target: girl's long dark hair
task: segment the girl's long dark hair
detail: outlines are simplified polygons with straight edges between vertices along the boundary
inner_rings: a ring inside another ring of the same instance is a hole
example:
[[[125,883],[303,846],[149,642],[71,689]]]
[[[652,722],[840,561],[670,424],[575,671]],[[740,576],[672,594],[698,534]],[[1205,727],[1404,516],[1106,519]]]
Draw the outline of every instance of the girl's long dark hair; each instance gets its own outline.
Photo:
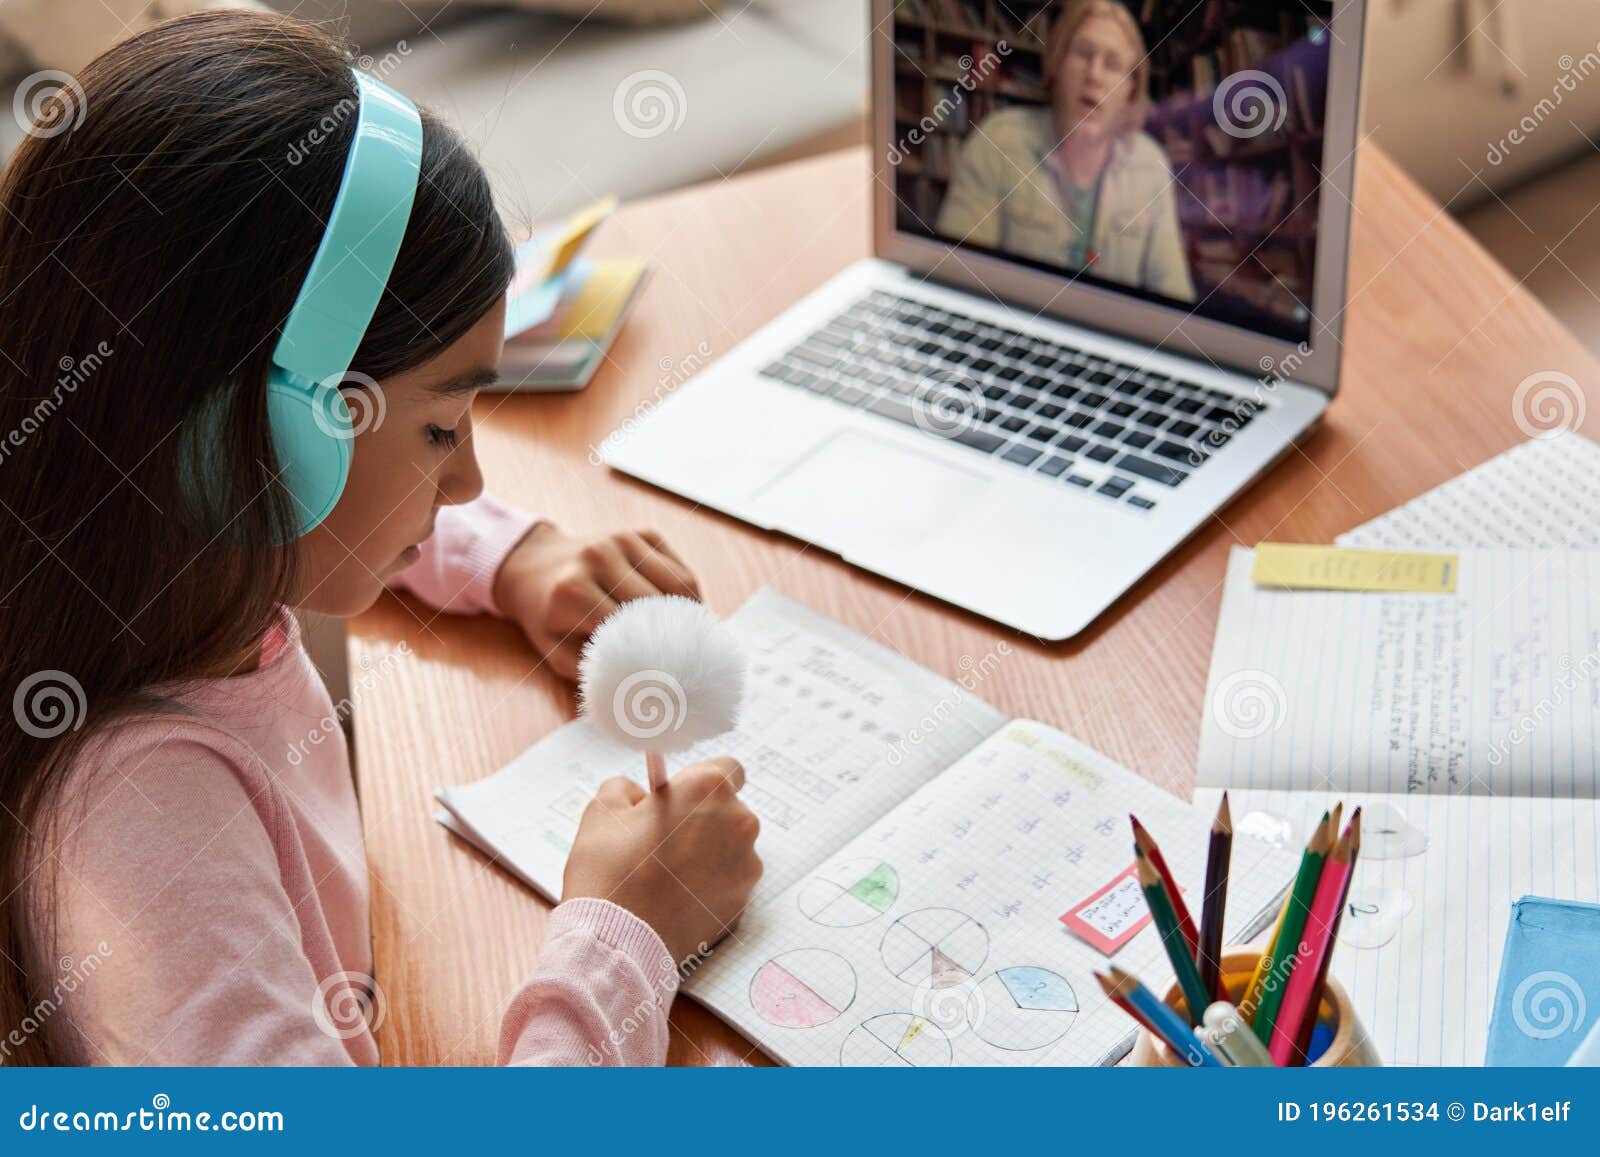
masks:
[[[168,22],[108,50],[49,103],[0,178],[0,1032],[26,1021],[48,978],[30,975],[30,962],[55,956],[36,898],[51,869],[47,811],[74,759],[96,727],[141,705],[154,685],[227,668],[252,652],[292,588],[295,569],[288,501],[279,490],[264,398],[270,353],[315,251],[341,178],[358,102],[347,49],[312,24],[265,14],[220,11]],[[457,136],[425,112],[422,173],[399,260],[352,369],[379,380],[427,361],[471,328],[502,298],[512,272],[511,255],[486,179]],[[48,1032],[33,1032],[3,1056],[10,1063],[49,1063]],[[197,469],[211,493],[203,508],[230,512],[226,527],[196,516]]]

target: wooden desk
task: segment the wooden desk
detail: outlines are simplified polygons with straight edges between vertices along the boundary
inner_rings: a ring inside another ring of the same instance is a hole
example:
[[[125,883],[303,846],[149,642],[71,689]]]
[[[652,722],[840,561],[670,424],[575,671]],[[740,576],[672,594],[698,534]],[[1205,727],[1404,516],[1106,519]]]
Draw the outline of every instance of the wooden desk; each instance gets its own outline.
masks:
[[[1191,790],[1206,677],[1228,548],[1272,538],[1320,543],[1524,439],[1512,415],[1512,393],[1528,374],[1551,369],[1593,382],[1598,368],[1585,349],[1385,156],[1369,146],[1360,157],[1342,390],[1320,431],[1262,484],[1242,495],[1073,644],[1043,646],[850,567],[802,544],[758,531],[604,470],[592,453],[607,434],[845,265],[870,252],[867,153],[852,150],[634,204],[619,211],[595,242],[599,252],[650,256],[657,272],[605,369],[581,395],[481,399],[476,410],[478,450],[492,491],[573,527],[655,527],[697,569],[709,605],[726,613],[768,583],[950,677],[1005,637],[1014,649],[980,691],[1003,711],[1049,721],[1181,795]],[[434,616],[419,604],[388,598],[353,625],[353,671],[357,684],[357,756],[371,878],[377,977],[389,1003],[379,1034],[384,1064],[492,1064],[500,1012],[537,957],[547,907],[432,820],[432,788],[486,776],[575,713],[573,689],[534,664],[519,634],[502,622]],[[719,1064],[761,1059],[749,1043],[696,1005],[680,1001],[673,1013],[673,1063]],[[382,663],[404,641],[412,655]]]

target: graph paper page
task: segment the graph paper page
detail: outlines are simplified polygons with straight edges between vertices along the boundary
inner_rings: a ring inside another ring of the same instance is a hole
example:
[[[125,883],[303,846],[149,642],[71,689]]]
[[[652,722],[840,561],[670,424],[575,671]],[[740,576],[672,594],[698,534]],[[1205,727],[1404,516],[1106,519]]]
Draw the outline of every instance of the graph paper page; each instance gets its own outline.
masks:
[[[1556,436],[1535,438],[1338,537],[1338,545],[1357,548],[1416,550],[1460,548],[1600,549],[1600,447],[1580,434],[1568,432]]]
[[[1324,810],[1342,799],[1347,817],[1355,805],[1363,808],[1361,849],[1330,972],[1347,989],[1372,1042],[1388,1065],[1482,1066],[1512,902],[1527,894],[1588,901],[1600,900],[1600,802],[1472,796],[1412,796],[1229,790],[1237,843],[1256,842],[1285,847],[1302,846]],[[1536,983],[1524,992],[1525,1012],[1539,1031],[1552,1031],[1537,1007],[1542,991]],[[1220,791],[1196,791],[1196,807],[1214,807]]]
[[[757,848],[766,868],[754,902],[781,890],[1005,723],[1005,717],[972,691],[994,656],[963,659],[961,682],[944,679],[892,650],[770,589],[762,589],[725,621],[748,658],[746,694],[737,730],[667,759],[669,773],[699,759],[728,753],[741,761],[748,778],[740,797],[763,820]],[[581,814],[601,781],[618,774],[644,780],[643,755],[612,743],[581,719],[555,731],[496,774],[468,786],[439,790],[440,822],[496,857],[526,883],[552,898],[559,898],[564,864]]]
[[[1211,819],[1090,748],[1039,723],[1013,722],[778,897],[748,912],[739,930],[690,979],[685,988],[778,1059],[799,1066],[1096,1065],[1118,1057],[1131,1041],[1132,1021],[1106,999],[1091,975],[1109,959],[1065,927],[1060,918],[1122,877],[1134,864],[1128,812],[1136,813],[1158,841],[1179,882],[1199,896]],[[1252,841],[1235,850],[1225,928],[1232,943],[1271,917],[1296,864],[1282,851]],[[1107,922],[1137,931],[1109,958],[1163,992],[1173,976],[1135,885]]]
[[[1199,785],[1234,789],[1337,790],[1408,794],[1432,792],[1600,798],[1600,551],[1461,550],[1458,586],[1454,594],[1405,594],[1257,588],[1251,578],[1252,551],[1235,548],[1230,559],[1205,700],[1198,768]]]

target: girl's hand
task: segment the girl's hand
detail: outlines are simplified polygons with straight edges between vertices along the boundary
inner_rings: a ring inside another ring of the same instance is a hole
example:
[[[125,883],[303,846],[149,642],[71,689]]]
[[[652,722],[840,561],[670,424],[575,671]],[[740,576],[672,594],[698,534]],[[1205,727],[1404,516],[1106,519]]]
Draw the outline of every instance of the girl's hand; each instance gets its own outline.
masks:
[[[717,943],[739,919],[764,868],[754,849],[760,821],[735,795],[744,782],[744,769],[733,758],[721,757],[684,767],[658,793],[649,793],[629,779],[618,777],[604,781],[583,815],[566,864],[562,898],[595,897],[612,901],[644,920],[657,932],[678,964]]]
[[[533,645],[559,675],[575,680],[582,647],[594,629],[624,601],[662,594],[676,594],[698,599],[700,592],[692,572],[654,531],[626,532],[591,538],[568,535],[549,523],[540,523],[509,553],[496,576],[493,593],[499,611],[518,622]]]

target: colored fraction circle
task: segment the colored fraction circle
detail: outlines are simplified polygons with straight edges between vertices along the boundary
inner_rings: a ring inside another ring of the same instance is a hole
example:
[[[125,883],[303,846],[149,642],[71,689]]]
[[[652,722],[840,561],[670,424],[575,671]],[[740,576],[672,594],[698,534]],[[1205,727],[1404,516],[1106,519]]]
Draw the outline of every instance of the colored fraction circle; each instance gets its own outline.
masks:
[[[857,858],[832,865],[808,879],[798,893],[798,904],[802,914],[815,923],[830,927],[852,927],[871,922],[886,912],[898,898],[899,878],[893,867],[885,862],[870,858]]]
[[[953,1054],[949,1038],[932,1022],[913,1013],[885,1013],[868,1018],[849,1033],[841,1044],[840,1065],[847,1067],[945,1067],[950,1065]]]
[[[749,996],[753,1009],[765,1020],[780,1027],[802,1029],[816,1027],[833,1021],[853,1003],[857,989],[855,971],[843,957],[826,949],[806,948],[780,954],[762,964],[751,979]]]
[[[915,910],[895,921],[886,932],[879,948],[884,964],[893,975],[911,985],[931,984],[934,988],[952,987],[971,979],[986,960],[989,947],[988,935],[983,926],[964,913],[952,908],[931,907]]]

